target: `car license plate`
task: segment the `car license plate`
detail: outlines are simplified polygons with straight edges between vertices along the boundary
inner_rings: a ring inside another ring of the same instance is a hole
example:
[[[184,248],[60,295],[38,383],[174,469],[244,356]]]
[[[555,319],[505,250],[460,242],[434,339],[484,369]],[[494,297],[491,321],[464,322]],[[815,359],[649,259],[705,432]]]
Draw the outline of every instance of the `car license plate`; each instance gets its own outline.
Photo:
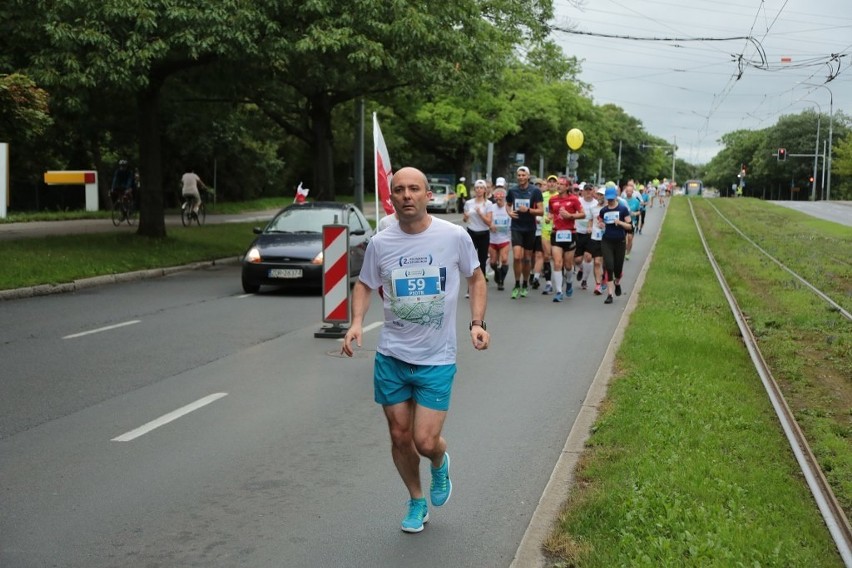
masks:
[[[278,278],[289,279],[302,278],[303,274],[302,269],[269,269],[269,278]]]

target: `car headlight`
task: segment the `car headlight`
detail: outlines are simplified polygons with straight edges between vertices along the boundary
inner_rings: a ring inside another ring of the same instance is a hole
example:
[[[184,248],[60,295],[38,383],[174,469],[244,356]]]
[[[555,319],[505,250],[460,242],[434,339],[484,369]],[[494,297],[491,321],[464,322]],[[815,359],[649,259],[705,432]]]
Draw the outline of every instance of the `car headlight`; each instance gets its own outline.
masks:
[[[323,263],[324,255],[323,257],[323,252],[322,250],[312,259],[311,263],[317,265],[322,265]]]
[[[245,256],[245,261],[251,263],[260,263],[262,260],[260,252],[257,247],[251,247]]]

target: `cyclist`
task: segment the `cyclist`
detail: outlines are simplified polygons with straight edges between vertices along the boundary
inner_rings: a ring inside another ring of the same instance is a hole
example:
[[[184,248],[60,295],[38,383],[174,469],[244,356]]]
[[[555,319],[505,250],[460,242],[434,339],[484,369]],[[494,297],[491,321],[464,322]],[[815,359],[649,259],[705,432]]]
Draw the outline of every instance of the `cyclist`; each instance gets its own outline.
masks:
[[[192,207],[191,212],[192,216],[196,216],[201,202],[201,196],[199,192],[199,185],[206,190],[209,188],[205,185],[198,175],[193,172],[195,171],[191,168],[181,177],[182,187],[182,196],[185,200],[192,196]]]
[[[117,169],[114,174],[109,195],[112,203],[118,203],[123,194],[132,201],[133,193],[135,186],[135,178],[134,173],[129,167],[127,159],[121,159]]]

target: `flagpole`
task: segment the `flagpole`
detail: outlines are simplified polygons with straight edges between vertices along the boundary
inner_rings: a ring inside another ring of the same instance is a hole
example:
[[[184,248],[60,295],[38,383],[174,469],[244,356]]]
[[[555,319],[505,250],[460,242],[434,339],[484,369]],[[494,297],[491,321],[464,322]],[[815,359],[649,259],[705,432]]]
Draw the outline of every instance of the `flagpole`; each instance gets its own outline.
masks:
[[[378,225],[379,217],[379,204],[378,181],[378,162],[377,158],[378,154],[377,133],[377,113],[373,111],[373,134],[374,150],[373,154],[374,176],[374,193],[375,199],[376,221]]]

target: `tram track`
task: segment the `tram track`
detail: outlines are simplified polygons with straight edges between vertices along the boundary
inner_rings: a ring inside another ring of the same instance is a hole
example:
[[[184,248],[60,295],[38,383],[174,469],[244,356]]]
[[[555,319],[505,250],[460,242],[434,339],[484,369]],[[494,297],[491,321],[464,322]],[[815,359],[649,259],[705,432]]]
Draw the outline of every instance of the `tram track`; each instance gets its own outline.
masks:
[[[737,227],[714,205],[708,202],[711,208],[729,225],[742,237],[782,269],[786,271],[827,303],[844,317],[848,320],[852,321],[852,313],[846,310],[826,294],[774,257]],[[690,200],[690,207],[692,211],[692,204]]]
[[[692,199],[688,199],[690,211],[705,252],[727,300],[751,359],[768,395],[774,410],[799,466],[843,561],[847,567],[852,567],[852,529],[822,470],[767,364],[758,346],[757,341],[710,248],[694,209]],[[728,220],[716,207],[711,204],[714,210],[743,237],[778,265],[796,278],[824,300],[847,319],[852,320],[852,315],[811,284],[777,260],[748,237]]]

